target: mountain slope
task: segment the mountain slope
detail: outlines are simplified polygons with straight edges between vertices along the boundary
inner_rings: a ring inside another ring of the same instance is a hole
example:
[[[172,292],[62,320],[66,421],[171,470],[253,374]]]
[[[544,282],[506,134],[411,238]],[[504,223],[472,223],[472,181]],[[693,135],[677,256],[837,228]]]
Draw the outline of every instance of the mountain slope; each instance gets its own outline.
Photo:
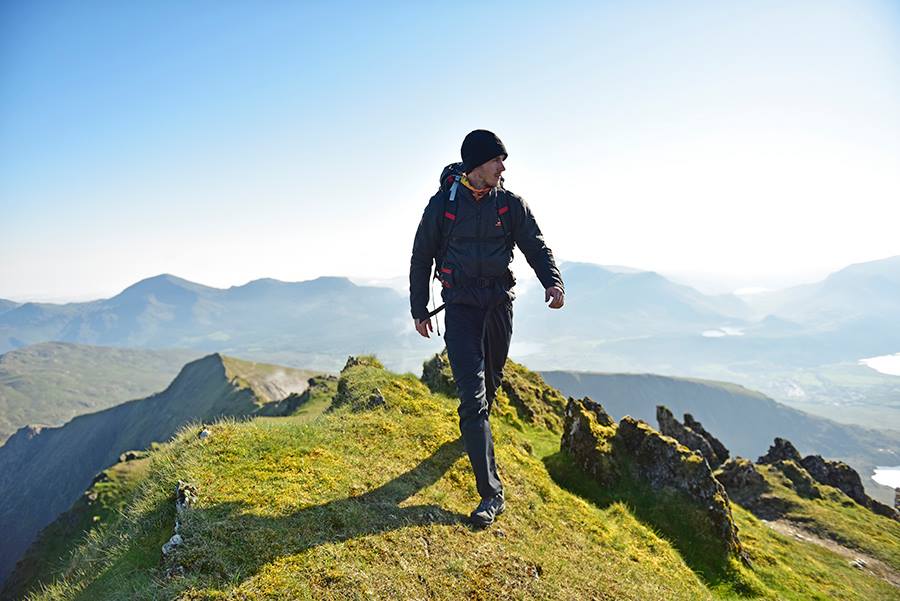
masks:
[[[21,304],[16,302],[4,299],[0,299],[0,314],[4,313],[17,307]]]
[[[654,423],[657,405],[666,405],[675,413],[690,413],[716,434],[734,454],[750,457],[761,456],[775,437],[790,438],[804,454],[813,453],[845,461],[866,477],[878,465],[900,465],[900,432],[874,430],[838,423],[787,407],[758,392],[730,383],[646,374],[614,374],[579,372],[547,371],[541,373],[547,382],[569,396],[588,396],[601,402],[613,416],[620,417],[627,414]],[[866,485],[871,494],[884,502],[893,502],[893,492],[870,481]]]
[[[658,335],[689,332],[698,334],[705,329],[730,325],[738,326],[744,324],[741,315],[746,311],[739,297],[714,297],[705,295],[687,286],[676,284],[653,272],[644,271],[633,273],[614,272],[594,264],[566,262],[561,265],[561,272],[572,302],[567,304],[565,312],[548,312],[540,302],[544,295],[531,294],[518,302],[519,314],[525,316],[519,332],[527,338],[545,332],[551,327],[555,336],[570,336],[590,340],[610,337]]]
[[[277,390],[265,382],[269,374],[282,373],[289,374],[287,388],[293,393],[301,390],[300,380],[313,374],[285,368],[264,369],[253,363],[244,362],[214,354],[187,364],[164,391],[149,397],[124,403],[99,412],[79,416],[59,428],[25,427],[16,432],[0,450],[0,529],[5,535],[0,546],[0,577],[5,577],[39,530],[68,508],[88,486],[95,473],[117,462],[120,453],[132,449],[144,449],[154,442],[166,440],[187,422],[212,420],[225,416],[245,416],[261,411],[272,397],[257,394],[257,390]]]
[[[83,344],[153,348],[175,347],[207,352],[217,352],[268,361],[337,370],[349,351],[356,348],[388,351],[401,356],[405,355],[403,340],[410,337],[407,302],[402,294],[390,289],[355,285],[345,278],[324,277],[302,282],[283,282],[271,279],[256,280],[242,286],[220,289],[205,286],[166,274],[139,281],[112,298],[83,303],[62,305],[28,303],[0,315],[0,352],[43,341],[58,340]]]
[[[18,428],[28,424],[60,425],[77,415],[102,409],[161,390],[171,381],[186,362],[199,356],[197,351],[171,350],[160,351],[103,347],[53,342],[32,345],[0,355],[0,445]]]
[[[152,454],[147,479],[119,521],[83,542],[59,574],[57,581],[35,599],[267,599],[424,598],[617,599],[808,598],[890,599],[897,589],[850,566],[842,557],[775,533],[739,506],[733,509],[752,567],[727,562],[715,575],[695,569],[678,550],[691,546],[690,531],[680,541],[661,536],[653,521],[620,498],[592,498],[595,489],[559,449],[559,433],[521,418],[504,392],[498,397],[494,426],[498,461],[509,501],[508,510],[491,530],[472,531],[462,522],[476,498],[468,461],[458,439],[454,399],[429,391],[417,378],[389,373],[371,359],[352,363],[342,372],[331,410],[312,421],[290,417],[216,424],[206,439],[199,439],[195,428],[184,429],[172,442]],[[159,549],[172,534],[176,516],[174,491],[179,480],[188,483],[191,502],[178,512],[181,542],[164,558]],[[567,478],[583,485],[577,497],[562,484]],[[559,396],[538,392],[527,404]],[[655,507],[666,507],[663,495]]]
[[[865,316],[878,317],[885,321],[896,321],[900,313],[900,255],[884,259],[851,265],[829,275],[822,281],[749,297],[749,301],[757,312],[774,315],[821,329],[831,329],[843,322],[851,322]]]

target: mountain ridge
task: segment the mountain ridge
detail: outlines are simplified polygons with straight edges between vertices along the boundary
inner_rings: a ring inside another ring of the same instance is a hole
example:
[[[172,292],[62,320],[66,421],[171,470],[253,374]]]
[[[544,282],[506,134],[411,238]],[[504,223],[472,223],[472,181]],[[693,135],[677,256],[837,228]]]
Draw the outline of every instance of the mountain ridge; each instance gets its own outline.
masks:
[[[243,417],[257,412],[272,402],[271,393],[285,388],[280,385],[266,388],[260,381],[268,374],[294,371],[293,392],[299,391],[295,379],[315,373],[274,366],[263,370],[258,364],[230,358],[215,353],[186,364],[165,390],[141,399],[131,400],[95,413],[79,415],[62,426],[37,428],[32,426],[21,427],[0,450],[0,529],[6,533],[0,555],[0,578],[5,578],[18,558],[40,529],[69,507],[87,486],[94,474],[117,461],[119,454],[130,449],[146,449],[153,443],[166,440],[186,423],[193,421],[210,421],[226,416]],[[34,506],[33,498],[45,499],[44,503]],[[258,396],[256,390],[266,391],[264,396]]]
[[[600,487],[563,447],[559,421],[543,419],[557,411],[561,395],[546,388],[537,375],[515,365],[509,385],[523,407],[515,408],[505,389],[499,392],[492,420],[498,461],[508,499],[508,509],[492,529],[470,530],[463,521],[476,495],[469,465],[458,439],[455,398],[428,389],[416,375],[388,373],[373,357],[348,361],[331,393],[331,408],[314,419],[283,417],[219,422],[206,428],[206,437],[198,437],[199,427],[185,427],[173,440],[152,452],[146,476],[119,519],[87,537],[54,574],[55,580],[33,599],[243,598],[247,599],[396,598],[649,599],[768,599],[774,601],[840,597],[858,601],[894,598],[897,589],[833,552],[792,537],[781,536],[739,505],[730,504],[746,565],[723,553],[697,530],[684,496],[653,487],[653,474],[641,485],[628,476],[629,443],[607,451],[598,436],[597,461],[616,452],[617,483]],[[703,467],[705,461],[645,424],[628,419],[636,437],[646,436],[673,452],[690,472]],[[874,529],[886,519],[850,506],[839,510],[851,518],[871,520]],[[900,538],[898,526],[884,522],[885,546]],[[442,360],[431,372],[431,383],[440,388],[446,373]],[[871,551],[896,567],[896,556],[873,544]],[[600,423],[579,430],[567,423],[570,432],[594,433]],[[796,492],[783,486],[775,492],[791,500]],[[728,503],[726,495],[716,492],[716,503]]]

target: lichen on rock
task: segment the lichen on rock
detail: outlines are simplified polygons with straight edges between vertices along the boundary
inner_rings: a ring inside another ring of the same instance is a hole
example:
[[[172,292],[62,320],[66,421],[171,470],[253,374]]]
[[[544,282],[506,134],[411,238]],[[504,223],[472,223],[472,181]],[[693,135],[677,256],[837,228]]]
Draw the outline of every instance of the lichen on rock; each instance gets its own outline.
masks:
[[[747,490],[762,491],[768,488],[765,478],[757,469],[755,465],[749,460],[741,457],[737,457],[726,461],[714,475],[725,487],[729,495],[734,498],[736,495],[731,491],[745,491]]]
[[[433,356],[423,364],[422,382],[433,392],[453,396],[457,394],[456,385],[452,373],[446,349],[440,353]]]
[[[713,477],[711,469],[702,456],[659,432],[646,423],[625,415],[616,426],[602,408],[598,411],[595,403],[589,399],[570,398],[566,408],[566,417],[561,446],[581,468],[602,485],[614,484],[621,478],[628,477],[658,492],[675,491],[681,494],[704,515],[716,538],[722,543],[724,551],[748,561],[740,542],[725,487]]]
[[[656,416],[660,432],[675,439],[688,448],[701,454],[713,469],[717,468],[721,463],[718,456],[709,442],[705,437],[679,422],[668,408],[659,404],[656,409]]]

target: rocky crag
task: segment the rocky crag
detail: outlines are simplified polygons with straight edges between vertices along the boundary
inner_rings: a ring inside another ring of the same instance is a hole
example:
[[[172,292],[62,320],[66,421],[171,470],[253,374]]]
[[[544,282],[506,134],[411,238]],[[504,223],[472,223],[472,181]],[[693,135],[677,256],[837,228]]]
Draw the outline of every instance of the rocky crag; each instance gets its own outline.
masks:
[[[671,437],[661,434],[646,423],[626,416],[616,425],[600,404],[586,397],[582,399],[569,398],[567,408],[561,447],[574,458],[579,467],[602,485],[609,486],[624,478],[632,479],[657,492],[676,492],[702,513],[709,527],[720,542],[723,551],[746,560],[725,488],[714,477],[707,461],[701,456]]]
[[[827,460],[819,455],[808,455],[803,458],[791,442],[782,438],[776,438],[766,454],[758,458],[757,463],[764,465],[771,464],[777,466],[793,483],[798,493],[802,496],[817,498],[821,496],[821,491],[816,487],[815,483],[831,486],[841,491],[860,505],[876,513],[900,521],[900,513],[894,508],[873,499],[866,494],[859,474],[844,462]]]
[[[717,468],[728,459],[729,453],[722,443],[712,436],[689,414],[685,414],[685,424],[680,423],[668,408],[663,405],[659,405],[656,410],[656,414],[659,430],[662,434],[674,438],[680,443],[692,450],[699,452],[707,461],[712,469]],[[692,426],[688,426],[689,419]]]

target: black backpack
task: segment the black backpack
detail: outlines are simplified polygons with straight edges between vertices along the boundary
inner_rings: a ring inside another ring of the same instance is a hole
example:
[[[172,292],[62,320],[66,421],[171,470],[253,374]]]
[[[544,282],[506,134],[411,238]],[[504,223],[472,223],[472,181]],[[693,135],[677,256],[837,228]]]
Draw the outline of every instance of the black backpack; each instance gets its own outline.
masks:
[[[451,287],[449,278],[445,279],[441,275],[450,275],[450,270],[442,265],[448,249],[451,234],[455,223],[458,206],[456,202],[456,194],[464,174],[463,163],[457,162],[446,166],[440,177],[440,186],[439,193],[445,190],[449,190],[449,194],[445,195],[443,217],[441,223],[441,249],[439,255],[434,257],[435,261],[433,279],[437,279],[443,287]],[[512,225],[509,221],[509,204],[499,205],[500,194],[494,194],[494,204],[498,220],[503,230],[507,248],[510,252],[514,246]],[[430,318],[444,308],[443,304],[428,314]],[[503,189],[501,177],[499,187]]]

